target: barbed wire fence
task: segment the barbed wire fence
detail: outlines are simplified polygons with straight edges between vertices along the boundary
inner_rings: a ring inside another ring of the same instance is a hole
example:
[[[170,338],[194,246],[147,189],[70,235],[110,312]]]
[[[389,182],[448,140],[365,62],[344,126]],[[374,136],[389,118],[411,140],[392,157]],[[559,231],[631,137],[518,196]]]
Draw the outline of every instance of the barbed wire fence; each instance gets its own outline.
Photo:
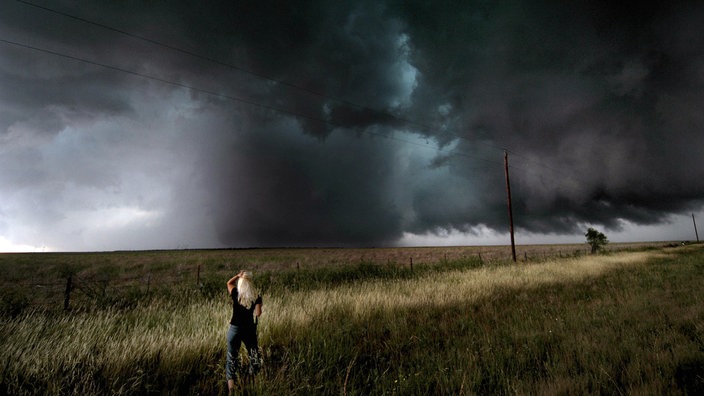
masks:
[[[16,315],[28,309],[50,312],[78,312],[89,309],[109,306],[126,307],[147,302],[156,295],[164,295],[165,289],[176,298],[213,297],[221,293],[225,298],[224,285],[229,270],[222,267],[212,268],[202,261],[178,264],[168,271],[169,277],[164,279],[160,271],[157,278],[151,269],[146,269],[135,275],[121,273],[97,272],[84,273],[64,270],[56,273],[55,280],[47,281],[45,276],[41,280],[23,279],[13,281],[3,280],[0,314]],[[328,259],[328,266],[353,264],[357,263],[407,269],[412,272],[422,266],[430,267],[453,262],[473,262],[483,266],[511,262],[511,252],[506,249],[487,248],[470,251],[415,250],[411,255],[407,250],[393,254],[372,250],[363,251],[356,260],[349,257],[345,260]],[[519,264],[545,261],[557,258],[575,257],[591,254],[589,247],[546,245],[519,250]],[[325,263],[313,263],[294,257],[285,262],[259,263],[253,265],[253,270],[260,272],[280,273],[286,271],[298,272],[323,267]],[[629,248],[615,245],[608,250],[614,252]]]
[[[70,271],[65,274],[57,273],[54,281],[25,279],[7,282],[2,287],[2,300],[1,313],[8,314],[18,313],[28,308],[49,312],[64,311],[80,311],[94,306],[119,305],[127,305],[126,298],[132,299],[131,303],[136,303],[153,295],[154,291],[160,288],[168,288],[191,289],[199,292],[205,285],[201,276],[202,266],[199,262],[190,268],[182,268],[169,280],[158,285],[154,285],[154,279],[151,271],[135,275],[122,275],[116,276],[105,273],[89,274],[81,274],[77,271]]]

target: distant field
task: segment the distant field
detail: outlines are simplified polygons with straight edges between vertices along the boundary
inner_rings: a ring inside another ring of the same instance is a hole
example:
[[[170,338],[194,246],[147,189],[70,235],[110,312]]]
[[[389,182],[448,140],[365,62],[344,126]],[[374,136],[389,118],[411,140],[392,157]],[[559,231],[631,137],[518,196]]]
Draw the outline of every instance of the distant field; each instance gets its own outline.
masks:
[[[402,249],[275,249],[90,253],[0,254],[2,297],[0,394],[147,394],[151,393],[224,394],[224,341],[229,310],[223,282],[238,268],[253,269],[266,301],[258,334],[266,365],[255,383],[247,387],[256,394],[360,394],[702,394],[704,385],[704,245],[665,247],[665,243],[609,245],[610,253],[587,256],[585,245],[518,246],[519,264],[509,261],[509,247],[406,248]],[[69,278],[68,309],[63,310]]]
[[[220,289],[222,281],[241,269],[249,269],[259,273],[275,274],[293,269],[300,270],[330,269],[360,264],[382,265],[386,267],[408,268],[454,262],[475,261],[487,264],[507,262],[512,259],[511,246],[470,246],[464,247],[370,248],[306,248],[198,250],[131,251],[84,253],[0,253],[0,288],[5,296],[5,302],[0,308],[8,305],[7,299],[12,299],[10,310],[21,306],[49,309],[63,309],[68,279],[71,275],[71,288],[69,306],[78,307],[90,305],[97,300],[115,299],[125,293],[131,298],[141,294],[151,294],[161,288],[199,285],[202,289]],[[536,262],[554,258],[571,257],[589,254],[588,245],[584,244],[520,245],[516,248],[518,262]],[[607,245],[606,252],[614,252],[666,246],[672,242],[646,242],[642,243],[614,243]]]

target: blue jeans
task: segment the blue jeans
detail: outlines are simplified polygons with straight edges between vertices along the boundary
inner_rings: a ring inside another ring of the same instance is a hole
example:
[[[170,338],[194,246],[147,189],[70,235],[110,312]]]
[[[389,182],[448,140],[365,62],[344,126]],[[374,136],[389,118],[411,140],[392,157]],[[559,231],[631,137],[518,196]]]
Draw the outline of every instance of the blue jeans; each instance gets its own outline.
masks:
[[[249,327],[245,327],[230,325],[227,335],[227,345],[226,376],[228,380],[236,378],[238,370],[240,366],[239,352],[241,344],[244,343],[246,349],[249,357],[249,361],[247,373],[250,375],[254,375],[260,370],[261,364],[256,332],[256,326]]]

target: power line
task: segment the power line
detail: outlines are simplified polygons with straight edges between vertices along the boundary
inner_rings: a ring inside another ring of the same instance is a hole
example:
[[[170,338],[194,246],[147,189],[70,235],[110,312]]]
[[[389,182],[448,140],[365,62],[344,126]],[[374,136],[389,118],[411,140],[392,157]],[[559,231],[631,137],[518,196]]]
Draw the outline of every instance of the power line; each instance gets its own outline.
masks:
[[[24,0],[15,0],[19,3],[110,31],[182,54],[186,55],[257,77],[275,84],[302,91],[311,95],[337,102],[356,109],[371,112],[408,125],[417,127],[421,130],[435,133],[440,132],[434,127],[401,117],[386,111],[377,110],[336,97],[318,92],[309,88],[253,71],[243,67],[173,45],[168,44],[157,40],[103,23],[98,22]],[[256,102],[242,98],[224,94],[153,76],[56,52],[14,42],[2,40],[4,42],[92,64],[184,88],[226,99],[232,100],[318,122],[337,127],[343,127],[328,120],[281,108]],[[499,151],[507,151],[513,155],[568,178],[572,178],[562,171],[522,155],[513,150],[483,141],[474,141],[456,133],[442,131],[455,138],[467,141],[473,144],[481,144]],[[385,138],[419,146],[424,146],[419,143],[412,142],[370,131],[364,131],[368,134],[386,137]],[[495,164],[494,161],[487,160],[461,152],[455,152],[457,156],[472,158]],[[427,146],[438,151],[442,151],[436,147]]]
[[[274,78],[262,73],[256,72],[246,68],[227,62],[155,40],[138,34],[133,33],[102,23],[97,22],[33,3],[28,1],[20,0],[16,0],[17,2],[72,19],[124,35],[132,38],[186,55],[190,56],[245,73],[276,84],[303,91],[309,94],[325,99],[335,101],[348,106],[382,115],[407,124],[416,126],[426,130],[433,131],[432,127],[399,117],[389,112],[372,109],[366,106],[360,105],[341,98],[318,92],[309,88],[280,79]]]
[[[52,50],[18,42],[0,38],[0,42],[10,45],[48,54],[55,56],[96,66],[142,78],[210,95],[219,98],[238,102],[284,114],[313,121],[322,123],[336,127],[345,127],[342,125],[338,125],[331,121],[286,109],[257,102],[247,99],[200,88],[192,85],[170,80],[160,77],[143,73],[104,63]],[[443,152],[440,148],[429,145],[395,137],[391,135],[367,130],[361,131],[366,134],[434,150],[438,152]],[[481,158],[459,151],[455,151],[446,155],[451,156],[465,157],[494,164],[494,162],[486,159]]]
[[[55,56],[96,66],[173,86],[187,89],[216,97],[222,99],[234,101],[291,116],[325,124],[335,127],[345,127],[329,120],[278,107],[257,102],[247,99],[197,87],[192,85],[174,81],[108,64],[79,57],[40,47],[0,38],[0,42],[7,44],[48,54]],[[483,162],[490,165],[499,166],[499,160],[492,160],[476,156],[456,149],[450,153],[444,153],[441,148],[396,137],[392,135],[363,129],[361,132],[368,135],[381,137],[386,139],[429,149],[443,154],[447,157],[461,157]],[[536,162],[539,165],[556,172],[566,175],[565,173],[558,170]],[[510,150],[505,150],[511,153],[531,161],[531,160]],[[486,170],[486,167],[472,167],[473,170]]]
[[[24,0],[16,0],[17,2],[68,18],[98,27],[120,34],[154,45],[215,64],[245,73],[270,82],[305,92],[312,95],[325,99],[331,100],[356,109],[364,111],[368,111],[408,125],[417,127],[421,130],[428,132],[438,132],[437,129],[428,125],[401,117],[386,111],[376,110],[350,101],[326,94],[315,91],[309,88],[286,81],[281,79],[277,79],[267,75],[208,56],[207,56],[153,39],[142,35],[137,34],[102,23],[80,17],[48,7],[40,5]],[[465,137],[455,133],[446,132],[455,138],[465,140],[473,144],[482,144],[502,152],[507,148],[480,141],[472,141]],[[302,117],[309,118],[307,115]]]
[[[319,118],[277,107],[256,102],[246,99],[209,90],[151,75],[87,59],[51,50],[0,38],[0,42],[64,58],[89,64],[155,81],[174,86],[179,87],[206,94],[223,99],[226,99],[243,103],[273,111],[311,120],[330,124],[330,122]]]

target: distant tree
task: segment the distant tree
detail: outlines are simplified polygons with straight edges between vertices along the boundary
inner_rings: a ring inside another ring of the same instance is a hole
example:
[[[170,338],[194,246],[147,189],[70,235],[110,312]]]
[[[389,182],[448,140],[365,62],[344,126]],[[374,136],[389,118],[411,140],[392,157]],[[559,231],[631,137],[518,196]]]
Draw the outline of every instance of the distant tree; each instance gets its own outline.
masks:
[[[605,245],[609,243],[607,237],[602,233],[593,228],[589,228],[585,235],[588,243],[591,247],[591,253],[593,254],[597,252]]]

